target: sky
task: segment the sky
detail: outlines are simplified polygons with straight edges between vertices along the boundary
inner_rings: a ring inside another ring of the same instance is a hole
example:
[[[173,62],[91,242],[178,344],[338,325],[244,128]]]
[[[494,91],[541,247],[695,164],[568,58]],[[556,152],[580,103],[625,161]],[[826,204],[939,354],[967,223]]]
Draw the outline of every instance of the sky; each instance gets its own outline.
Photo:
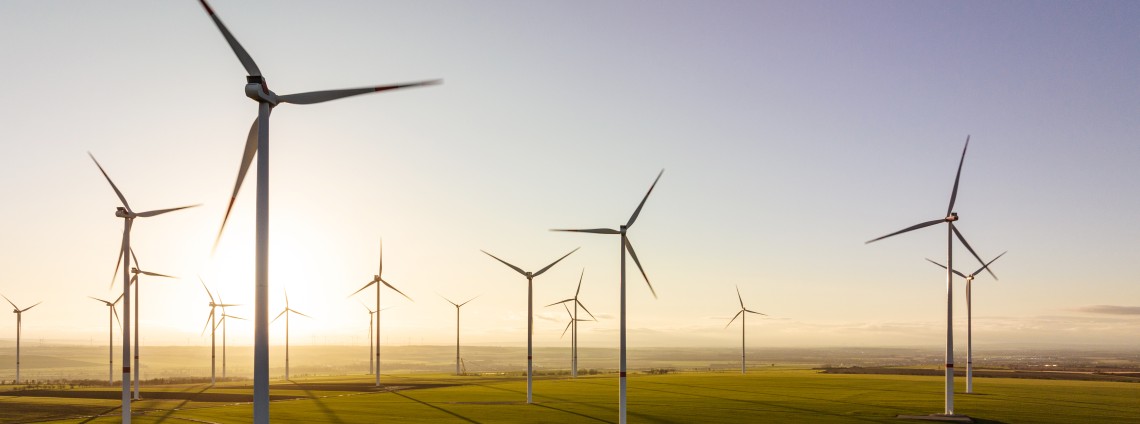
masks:
[[[614,227],[626,221],[660,170],[665,171],[629,236],[659,298],[655,298],[630,263],[627,295],[630,346],[737,346],[740,322],[724,328],[738,308],[735,286],[748,307],[769,317],[747,320],[749,346],[938,346],[945,342],[946,274],[923,259],[946,260],[944,226],[929,228],[868,245],[864,241],[944,214],[963,142],[970,136],[957,203],[958,227],[984,259],[1009,251],[993,268],[1000,280],[979,276],[973,292],[975,346],[1140,347],[1139,227],[1133,215],[1140,207],[1140,92],[1136,2],[543,1],[214,1],[210,3],[280,94],[441,78],[445,84],[303,106],[282,104],[271,117],[270,310],[276,316],[288,290],[291,307],[313,317],[292,319],[292,343],[365,345],[372,292],[348,297],[375,275],[382,238],[385,278],[415,301],[383,291],[382,344],[453,344],[455,311],[441,296],[458,302],[480,296],[462,309],[463,343],[521,347],[526,339],[526,280],[479,250],[534,271],[579,246],[579,250],[534,281],[535,339],[538,346],[568,346],[565,311],[544,306],[571,296],[583,271],[581,300],[599,321],[580,324],[580,346],[616,347],[618,326],[618,237],[550,232],[552,228]],[[44,2],[0,1],[0,150],[0,223],[0,292],[21,307],[44,301],[23,316],[26,343],[104,343],[106,308],[86,296],[114,298],[123,287],[112,275],[123,223],[112,215],[119,202],[86,153],[95,155],[137,211],[201,203],[200,207],[136,221],[131,240],[144,269],[181,277],[141,281],[142,344],[208,345],[202,330],[210,309],[199,276],[231,304],[230,314],[253,317],[254,170],[250,172],[215,255],[210,251],[235,180],[244,139],[258,108],[243,93],[245,71],[199,4],[193,1]],[[964,286],[959,278],[953,286],[956,341],[965,345]],[[236,321],[229,326],[229,344],[252,344],[252,325]],[[0,345],[15,339],[15,316],[0,319]],[[959,246],[954,264],[966,273],[978,267]],[[271,326],[272,342],[283,343],[284,329],[279,321]]]

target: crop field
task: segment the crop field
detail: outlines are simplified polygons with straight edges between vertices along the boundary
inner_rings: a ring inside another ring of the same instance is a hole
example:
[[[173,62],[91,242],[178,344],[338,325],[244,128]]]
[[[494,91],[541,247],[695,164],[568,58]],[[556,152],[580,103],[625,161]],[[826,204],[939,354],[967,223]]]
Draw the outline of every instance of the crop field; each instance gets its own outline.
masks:
[[[274,422],[373,423],[377,422],[436,423],[617,422],[617,378],[611,374],[578,377],[536,377],[534,404],[525,404],[525,379],[517,376],[453,376],[434,374],[383,375],[384,389],[373,387],[369,376],[313,377],[273,382],[271,412]],[[629,381],[629,417],[631,422],[675,423],[814,422],[897,422],[896,415],[923,415],[942,411],[942,377],[917,376],[824,374],[810,369],[767,367],[752,370],[746,375],[727,372],[689,372],[658,375],[634,374]],[[983,423],[1135,423],[1140,414],[1140,383],[992,378],[975,378],[975,394],[963,394],[965,380],[961,379],[955,410]],[[251,421],[251,389],[248,383],[228,383],[210,387],[206,384],[177,384],[143,387],[144,400],[135,403],[135,422],[186,422],[243,423]],[[84,388],[13,392],[11,387],[0,387],[0,422],[63,422],[118,423],[118,391],[113,387]]]

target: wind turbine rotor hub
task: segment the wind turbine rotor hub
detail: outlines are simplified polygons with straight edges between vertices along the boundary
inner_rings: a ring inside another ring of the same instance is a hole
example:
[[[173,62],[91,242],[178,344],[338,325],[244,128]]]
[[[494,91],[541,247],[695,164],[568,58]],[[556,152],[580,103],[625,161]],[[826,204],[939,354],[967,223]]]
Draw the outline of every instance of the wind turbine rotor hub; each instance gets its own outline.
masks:
[[[956,212],[952,212],[946,219],[947,222],[953,222],[958,220],[958,215]]]
[[[116,209],[115,216],[121,218],[132,218],[131,214],[123,207],[117,207]]]

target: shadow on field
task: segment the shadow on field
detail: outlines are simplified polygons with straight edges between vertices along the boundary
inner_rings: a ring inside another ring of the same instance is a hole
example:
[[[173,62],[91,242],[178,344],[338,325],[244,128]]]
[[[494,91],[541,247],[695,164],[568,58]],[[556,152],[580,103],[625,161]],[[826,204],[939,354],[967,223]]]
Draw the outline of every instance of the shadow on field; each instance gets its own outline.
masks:
[[[479,424],[479,422],[471,419],[465,416],[458,414],[454,412],[429,403],[425,402],[402,393],[398,391],[393,391],[390,393],[421,404],[440,411],[467,422],[472,423]]]
[[[79,422],[79,424],[85,424],[90,422],[96,419],[111,413],[114,411],[119,410],[122,406],[117,406],[110,408],[99,413],[86,418],[85,420]]]
[[[866,417],[862,417],[836,413],[824,410],[791,406],[776,402],[769,402],[737,399],[698,393],[716,390],[737,392],[754,394],[754,393],[737,390],[670,383],[661,383],[641,382],[651,384],[665,384],[669,386],[692,388],[696,391],[674,391],[641,387],[637,390],[643,390],[680,395],[707,398],[756,405],[762,405],[773,408],[785,409],[820,415],[828,415],[847,419],[874,422],[878,422],[882,420]],[[879,406],[845,401],[770,393],[768,395],[809,400],[822,401],[879,408]]]
[[[145,399],[160,399],[164,400],[181,399],[198,402],[215,402],[228,403],[253,402],[253,394],[235,393],[205,393],[201,391],[194,393],[186,392],[150,391],[143,394]],[[5,392],[5,396],[16,396],[39,397],[96,399],[116,400],[121,399],[121,391],[66,390],[24,390],[20,391]],[[280,395],[270,395],[271,400],[279,400],[302,399],[302,396]]]
[[[582,418],[611,424],[615,422],[609,421],[595,417],[580,413],[571,411],[564,409],[558,408],[551,406],[537,403],[533,405],[535,406],[553,410],[582,417]]]
[[[326,385],[314,384],[300,384],[288,379],[289,382],[293,384],[293,388],[303,390],[309,399],[311,399],[325,416],[324,422],[339,423],[344,423],[344,421],[339,418],[332,409],[330,409],[320,397],[313,394],[311,390],[312,386],[324,386]]]
[[[164,414],[162,416],[158,417],[157,422],[161,423],[168,419],[174,412],[182,408],[194,398],[207,390],[210,386],[205,386],[196,392],[185,397],[178,405],[172,408],[164,410]],[[193,389],[189,387],[181,393],[185,394],[186,393]]]

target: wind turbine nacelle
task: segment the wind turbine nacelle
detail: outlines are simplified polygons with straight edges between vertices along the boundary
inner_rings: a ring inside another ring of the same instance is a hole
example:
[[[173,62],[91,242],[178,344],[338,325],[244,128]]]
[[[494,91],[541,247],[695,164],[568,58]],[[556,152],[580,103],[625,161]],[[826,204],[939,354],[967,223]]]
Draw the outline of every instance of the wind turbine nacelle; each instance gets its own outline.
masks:
[[[249,76],[247,79],[247,84],[245,87],[245,94],[250,98],[256,101],[269,103],[271,105],[277,105],[277,96],[268,89],[267,85],[262,77]]]
[[[123,218],[128,218],[129,214],[124,207],[117,207],[115,213],[116,217]]]
[[[958,219],[958,215],[956,212],[952,212],[946,219],[946,221],[950,222],[957,221]]]

